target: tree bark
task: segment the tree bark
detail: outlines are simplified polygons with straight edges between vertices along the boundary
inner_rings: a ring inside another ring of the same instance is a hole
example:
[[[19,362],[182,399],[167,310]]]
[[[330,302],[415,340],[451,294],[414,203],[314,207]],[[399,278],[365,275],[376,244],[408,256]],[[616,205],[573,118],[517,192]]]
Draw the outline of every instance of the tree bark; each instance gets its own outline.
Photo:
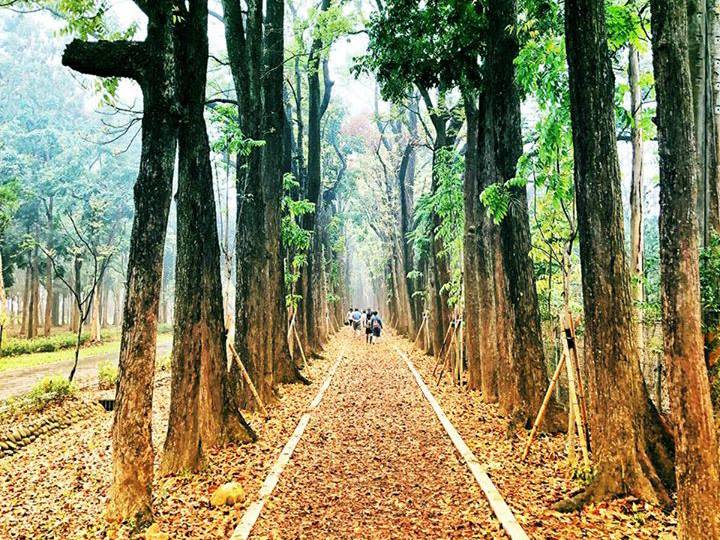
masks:
[[[39,247],[34,246],[31,261],[31,275],[28,314],[28,327],[27,336],[29,340],[38,336],[39,317]]]
[[[179,166],[177,204],[178,235],[175,280],[175,312],[170,413],[168,428],[160,470],[163,475],[199,468],[204,450],[224,441],[225,437],[247,438],[239,409],[224,406],[227,365],[219,244],[209,143],[204,116],[208,53],[207,17],[208,13],[207,0],[191,0],[181,23],[175,23],[178,46],[175,51],[178,65],[180,102],[184,112],[178,132]]]
[[[54,292],[53,289],[53,267],[52,262],[49,257],[46,263],[46,285],[47,298],[44,316],[44,334],[46,337],[50,335],[52,327],[53,319]],[[54,234],[53,197],[51,196],[47,203],[46,209],[48,241],[47,242],[47,250],[54,250]]]
[[[323,42],[321,37],[316,34],[313,39],[308,58],[308,118],[307,135],[308,145],[307,184],[305,194],[307,199],[315,204],[315,212],[303,215],[303,228],[313,231],[313,242],[304,272],[308,277],[301,282],[305,285],[300,306],[303,312],[302,321],[304,325],[305,337],[310,353],[318,353],[322,347],[321,328],[323,314],[317,311],[322,303],[322,255],[319,251],[321,244],[318,237],[320,232],[317,227],[317,216],[321,209],[322,202],[321,151],[321,120],[329,101],[332,84],[325,71],[325,94],[321,93],[320,79],[321,63],[320,59]],[[326,12],[330,5],[330,0],[321,0],[320,12]]]
[[[177,112],[174,51],[172,28],[173,4],[172,0],[157,0],[145,9],[148,16],[147,39],[142,43],[116,42],[112,44],[74,41],[68,46],[63,56],[63,63],[78,71],[101,76],[121,76],[137,78],[143,92],[142,146],[140,168],[134,191],[135,212],[128,256],[127,285],[119,360],[120,372],[112,433],[113,445],[113,483],[108,502],[106,517],[114,522],[132,518],[141,525],[152,518],[151,498],[154,456],[151,437],[152,399],[158,312],[164,243],[171,195],[177,136]]]
[[[478,256],[479,234],[482,209],[480,204],[477,181],[478,131],[479,118],[476,95],[472,92],[464,94],[465,110],[467,125],[467,150],[465,155],[464,206],[465,215],[463,268],[465,313],[463,319],[465,327],[465,350],[468,373],[468,390],[480,390],[482,379],[480,341],[482,319],[479,304],[480,295],[478,270],[479,260]]]
[[[660,169],[660,247],[663,306],[664,354],[670,377],[670,395],[675,437],[678,523],[678,538],[720,538],[720,464],[707,371],[705,365],[701,316],[698,245],[698,225],[695,214],[698,169],[693,129],[693,98],[689,67],[686,0],[651,0],[653,60],[656,83]]]
[[[575,499],[576,503],[630,494],[651,502],[669,503],[667,484],[672,483],[671,443],[660,430],[658,414],[649,398],[641,374],[634,328],[628,266],[625,256],[620,178],[613,110],[614,81],[608,48],[604,3],[598,0],[567,0],[565,22],[575,166],[575,180],[585,319],[585,352],[588,383],[593,454],[597,472],[591,485]]]
[[[639,81],[640,74],[639,63],[639,51],[631,44],[628,48],[628,80],[630,92],[630,105],[632,121],[631,135],[632,147],[632,176],[630,198],[631,214],[630,223],[631,243],[630,256],[631,284],[632,298],[634,306],[634,318],[639,359],[643,365],[645,347],[644,326],[642,304],[644,300],[644,229],[643,210],[644,194],[643,171],[643,138],[642,129],[640,125],[642,112],[642,99]]]

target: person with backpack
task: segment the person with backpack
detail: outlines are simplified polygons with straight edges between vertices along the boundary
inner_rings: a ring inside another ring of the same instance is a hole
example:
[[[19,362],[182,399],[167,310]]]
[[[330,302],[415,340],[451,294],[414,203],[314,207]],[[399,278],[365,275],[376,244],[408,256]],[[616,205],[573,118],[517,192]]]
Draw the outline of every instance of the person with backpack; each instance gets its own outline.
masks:
[[[371,344],[375,344],[381,335],[383,324],[381,319],[377,311],[373,311],[373,313],[371,321],[372,325]]]
[[[367,315],[364,327],[365,331],[366,343],[370,344],[372,339],[372,322],[373,312],[369,307],[367,310]]]

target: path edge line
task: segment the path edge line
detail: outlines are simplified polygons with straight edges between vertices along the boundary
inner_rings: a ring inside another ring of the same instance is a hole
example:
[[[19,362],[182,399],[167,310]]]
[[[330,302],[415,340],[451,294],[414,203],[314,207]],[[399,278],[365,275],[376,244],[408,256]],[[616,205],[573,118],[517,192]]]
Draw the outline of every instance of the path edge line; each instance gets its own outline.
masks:
[[[511,540],[525,540],[529,538],[518,522],[511,510],[491,480],[489,476],[483,469],[476,457],[464,441],[459,433],[446,415],[410,359],[405,353],[396,346],[397,353],[402,357],[415,379],[423,394],[431,406],[446,432],[484,493],[496,517]]]
[[[287,465],[311,418],[312,412],[318,407],[336,372],[344,356],[344,347],[331,367],[318,393],[300,418],[292,435],[283,448],[276,461],[264,481],[258,493],[258,499],[248,506],[229,540],[244,540],[248,539],[257,520],[267,500],[277,485],[281,474]]]

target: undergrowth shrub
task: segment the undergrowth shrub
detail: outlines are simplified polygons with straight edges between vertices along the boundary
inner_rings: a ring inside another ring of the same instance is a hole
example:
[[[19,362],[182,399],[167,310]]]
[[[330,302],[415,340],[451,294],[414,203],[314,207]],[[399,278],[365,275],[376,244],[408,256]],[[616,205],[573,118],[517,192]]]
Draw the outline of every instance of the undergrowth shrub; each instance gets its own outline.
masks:
[[[156,369],[163,372],[170,371],[171,365],[171,356],[169,353],[161,356],[157,358],[156,363]]]
[[[78,388],[66,378],[62,376],[45,377],[41,382],[34,386],[27,396],[35,406],[41,406],[53,400],[62,400],[75,394]]]
[[[98,367],[98,387],[102,390],[109,390],[114,388],[119,376],[119,371],[117,366],[110,362],[103,362]]]

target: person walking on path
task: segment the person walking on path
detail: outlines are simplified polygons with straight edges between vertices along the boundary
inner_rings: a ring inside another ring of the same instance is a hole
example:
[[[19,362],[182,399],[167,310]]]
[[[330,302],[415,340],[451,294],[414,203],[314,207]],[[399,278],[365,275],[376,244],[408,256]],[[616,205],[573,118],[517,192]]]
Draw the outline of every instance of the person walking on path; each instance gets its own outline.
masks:
[[[377,311],[374,311],[371,320],[372,328],[371,341],[371,345],[377,342],[381,336],[383,325],[382,320]]]
[[[361,317],[362,317],[361,312],[356,308],[354,308],[352,315],[352,323],[354,335],[358,336],[357,335],[359,330]]]
[[[364,327],[365,331],[365,335],[366,343],[370,344],[372,340],[372,322],[373,312],[369,307],[367,310],[367,315]]]

